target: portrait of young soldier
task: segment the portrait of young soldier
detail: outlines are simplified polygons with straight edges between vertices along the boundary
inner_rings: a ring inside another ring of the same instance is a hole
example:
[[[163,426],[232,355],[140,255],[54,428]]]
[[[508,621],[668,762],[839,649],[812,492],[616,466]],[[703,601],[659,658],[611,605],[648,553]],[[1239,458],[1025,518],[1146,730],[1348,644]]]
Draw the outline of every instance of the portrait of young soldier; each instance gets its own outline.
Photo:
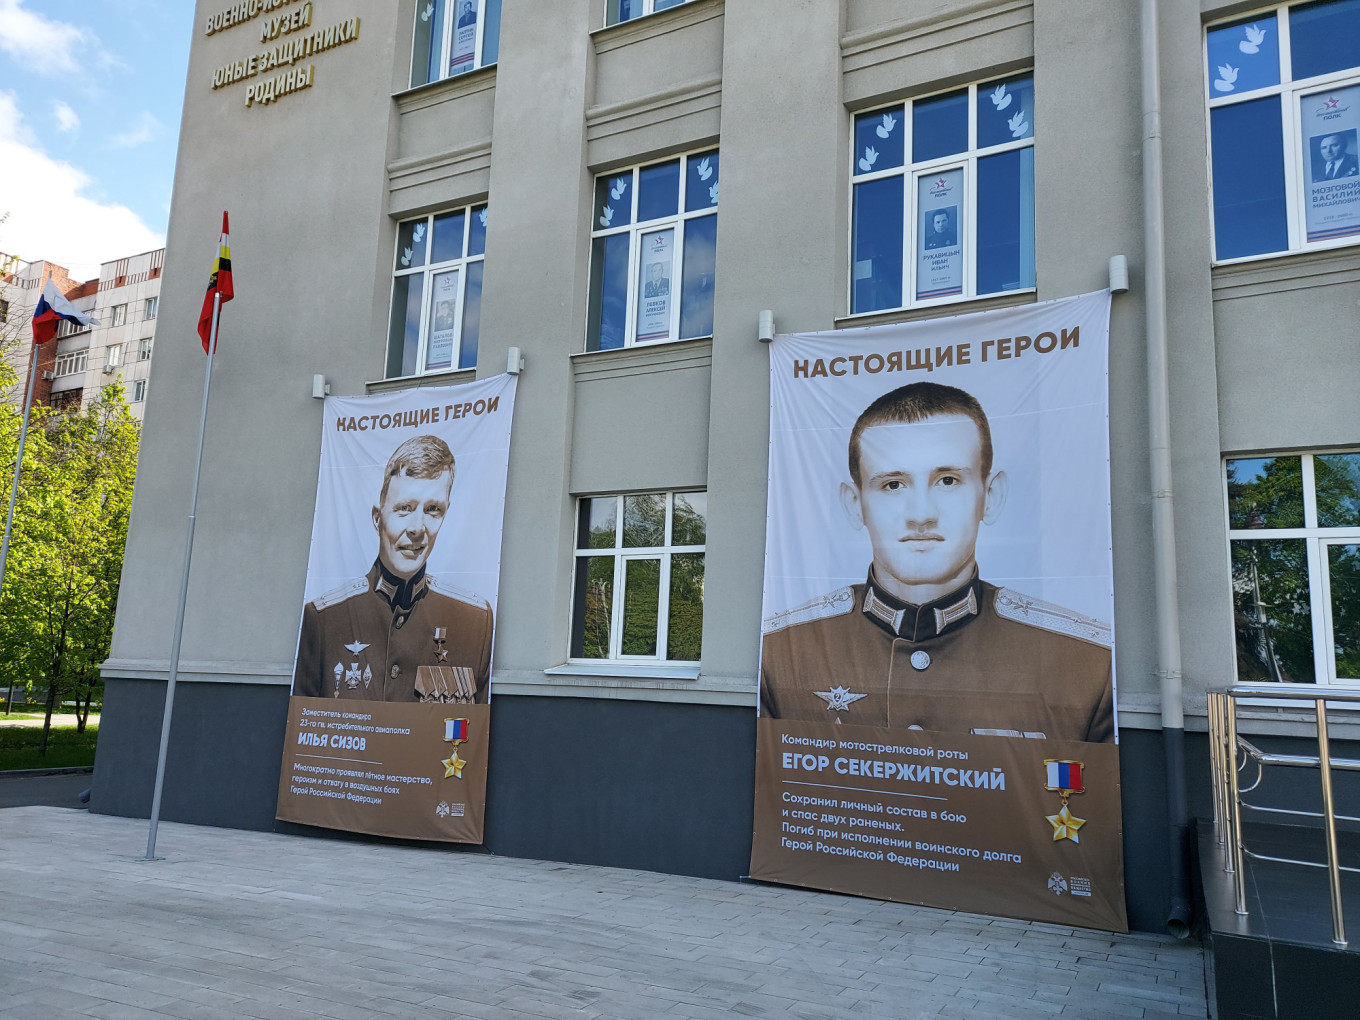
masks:
[[[865,582],[838,589],[765,620],[760,685],[761,714],[775,718],[994,735],[1104,742],[1114,740],[1112,666],[1109,625],[979,578],[975,552],[980,525],[994,523],[1004,508],[1008,482],[1004,471],[994,469],[991,428],[978,400],[961,389],[924,381],[904,386],[878,398],[858,416],[847,450],[850,481],[841,485],[841,502],[855,525],[866,530],[874,552]]]
[[[492,610],[486,599],[446,584],[425,570],[448,511],[456,461],[444,440],[426,434],[405,441],[393,452],[386,465],[377,504],[370,510],[378,539],[378,554],[368,573],[314,599],[305,606],[292,692],[300,696],[367,700],[484,703],[489,679],[493,628]]]

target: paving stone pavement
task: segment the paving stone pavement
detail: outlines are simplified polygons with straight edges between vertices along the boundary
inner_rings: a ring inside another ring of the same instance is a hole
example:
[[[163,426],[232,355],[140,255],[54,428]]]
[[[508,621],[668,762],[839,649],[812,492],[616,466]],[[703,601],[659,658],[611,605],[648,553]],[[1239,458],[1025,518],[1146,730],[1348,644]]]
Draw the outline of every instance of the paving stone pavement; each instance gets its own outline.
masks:
[[[0,851],[8,865],[0,901],[0,1017],[200,1018],[547,1017],[695,1018],[724,1017],[1205,1017],[1203,955],[1198,944],[1143,935],[1119,936],[794,889],[425,849],[162,823],[156,849],[166,860],[142,863],[148,822],[51,807],[17,807],[0,811]]]

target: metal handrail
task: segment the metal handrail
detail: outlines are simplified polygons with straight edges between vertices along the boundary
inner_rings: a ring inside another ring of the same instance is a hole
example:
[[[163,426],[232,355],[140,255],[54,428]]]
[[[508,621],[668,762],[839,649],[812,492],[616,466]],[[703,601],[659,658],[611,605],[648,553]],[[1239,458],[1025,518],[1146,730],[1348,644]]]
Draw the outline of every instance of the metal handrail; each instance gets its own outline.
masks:
[[[1331,757],[1327,717],[1327,704],[1360,704],[1360,691],[1325,691],[1313,684],[1242,684],[1223,692],[1208,693],[1208,708],[1214,815],[1218,846],[1224,849],[1224,871],[1234,876],[1237,915],[1247,916],[1244,858],[1310,867],[1325,867],[1328,871],[1334,944],[1346,946],[1340,872],[1360,872],[1339,864],[1336,831],[1336,820],[1356,821],[1360,819],[1336,814],[1332,783],[1332,770],[1360,771],[1360,761]],[[1311,703],[1314,713],[1318,752],[1316,756],[1267,753],[1237,734],[1238,700],[1261,700]],[[1242,809],[1322,819],[1326,854],[1326,863],[1269,856],[1250,851],[1243,843]],[[1241,795],[1259,786],[1265,765],[1319,769],[1323,801],[1321,813],[1268,807],[1246,803]],[[1244,791],[1238,775],[1250,760],[1258,766],[1257,780]]]

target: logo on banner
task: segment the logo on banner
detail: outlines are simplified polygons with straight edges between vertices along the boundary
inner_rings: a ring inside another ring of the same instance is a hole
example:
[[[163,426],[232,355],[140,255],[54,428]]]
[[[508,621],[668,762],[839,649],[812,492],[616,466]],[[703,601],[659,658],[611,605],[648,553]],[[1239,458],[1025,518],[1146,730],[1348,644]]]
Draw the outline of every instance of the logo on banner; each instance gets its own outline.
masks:
[[[1061,896],[1064,892],[1068,891],[1068,884],[1066,880],[1060,873],[1054,872],[1050,877],[1047,884],[1049,889],[1057,896]]]
[[[812,692],[827,703],[827,710],[842,711],[848,710],[851,704],[867,696],[866,694],[854,694],[845,686],[836,686],[825,692]]]
[[[1084,765],[1081,761],[1045,759],[1046,777],[1045,790],[1060,793],[1061,807],[1057,814],[1046,816],[1047,821],[1053,826],[1053,842],[1068,839],[1079,844],[1079,830],[1086,824],[1086,820],[1076,817],[1070,810],[1068,801],[1071,794],[1084,794]]]

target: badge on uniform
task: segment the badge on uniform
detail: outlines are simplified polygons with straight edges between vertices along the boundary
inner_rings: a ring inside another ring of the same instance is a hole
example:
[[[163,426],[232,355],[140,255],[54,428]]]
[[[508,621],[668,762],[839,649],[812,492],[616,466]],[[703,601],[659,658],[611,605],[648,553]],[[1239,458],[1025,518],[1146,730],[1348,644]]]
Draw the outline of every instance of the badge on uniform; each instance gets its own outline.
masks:
[[[1086,820],[1076,817],[1070,810],[1068,802],[1072,794],[1084,794],[1084,762],[1069,760],[1045,759],[1046,777],[1045,790],[1060,793],[1061,805],[1058,814],[1045,816],[1053,829],[1053,842],[1068,839],[1079,844],[1079,830],[1086,824]]]

